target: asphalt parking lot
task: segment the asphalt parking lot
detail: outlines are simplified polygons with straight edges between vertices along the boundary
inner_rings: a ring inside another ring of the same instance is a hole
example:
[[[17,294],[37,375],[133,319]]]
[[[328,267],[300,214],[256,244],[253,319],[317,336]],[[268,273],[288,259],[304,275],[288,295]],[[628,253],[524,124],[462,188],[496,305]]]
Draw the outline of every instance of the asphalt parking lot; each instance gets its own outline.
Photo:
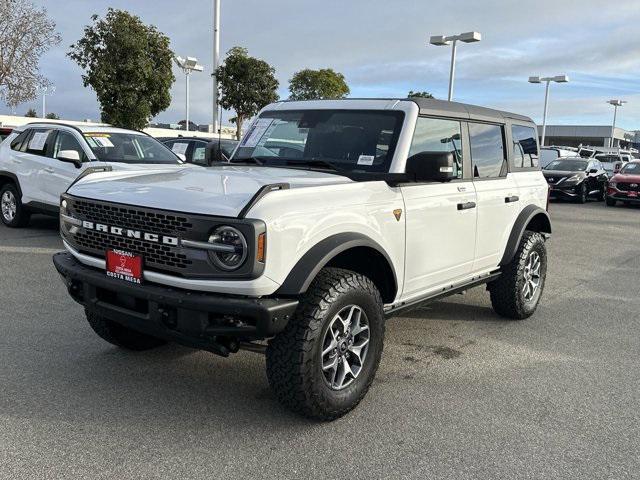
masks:
[[[384,355],[376,381],[361,406],[344,418],[329,424],[310,422],[281,408],[268,386],[262,356],[245,351],[226,359],[172,345],[141,354],[118,350],[99,339],[86,324],[81,308],[70,300],[51,263],[51,254],[61,248],[54,219],[36,217],[28,230],[11,230],[0,226],[0,478],[488,478],[636,478],[640,469],[640,275],[640,208],[606,208],[602,202],[580,205],[555,203],[550,207],[556,233],[549,242],[549,271],[545,295],[536,316],[524,322],[503,321],[492,312],[487,294],[481,287],[389,321]]]

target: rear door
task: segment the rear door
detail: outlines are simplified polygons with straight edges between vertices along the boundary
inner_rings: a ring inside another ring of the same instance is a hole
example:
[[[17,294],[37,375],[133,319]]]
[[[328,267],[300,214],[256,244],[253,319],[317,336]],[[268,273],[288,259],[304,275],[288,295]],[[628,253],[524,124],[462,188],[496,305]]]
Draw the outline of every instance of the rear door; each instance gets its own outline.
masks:
[[[462,125],[460,121],[418,117],[409,156],[422,152],[452,152],[457,160],[456,174],[458,178],[450,182],[414,183],[405,184],[401,188],[405,203],[406,231],[405,279],[403,297],[407,299],[418,297],[440,286],[462,280],[469,276],[473,265],[475,244],[476,214],[476,197],[470,174]]]
[[[506,138],[504,125],[488,123],[468,122],[472,168],[478,208],[477,219],[476,255],[473,271],[477,272],[495,268],[499,265],[515,218],[519,211],[520,202],[518,185],[509,170],[506,148]]]
[[[52,144],[52,140],[55,136],[55,129],[41,128],[28,128],[28,135],[18,147],[18,149],[13,151],[13,161],[16,165],[18,174],[18,179],[20,183],[23,194],[23,202],[28,203],[47,204],[46,195],[42,188],[39,178],[40,172],[49,167],[49,163],[46,155]]]

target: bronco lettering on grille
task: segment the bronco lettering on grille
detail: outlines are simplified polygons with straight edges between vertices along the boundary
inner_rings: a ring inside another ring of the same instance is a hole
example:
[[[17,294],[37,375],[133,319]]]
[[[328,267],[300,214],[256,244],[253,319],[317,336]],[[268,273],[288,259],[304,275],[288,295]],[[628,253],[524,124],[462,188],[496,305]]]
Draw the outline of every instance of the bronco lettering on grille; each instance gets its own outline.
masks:
[[[162,236],[157,234],[145,232],[97,223],[86,221],[82,221],[82,226],[84,229],[116,235],[134,239],[142,239],[147,242],[166,244],[164,245],[178,246],[179,242],[178,237]]]

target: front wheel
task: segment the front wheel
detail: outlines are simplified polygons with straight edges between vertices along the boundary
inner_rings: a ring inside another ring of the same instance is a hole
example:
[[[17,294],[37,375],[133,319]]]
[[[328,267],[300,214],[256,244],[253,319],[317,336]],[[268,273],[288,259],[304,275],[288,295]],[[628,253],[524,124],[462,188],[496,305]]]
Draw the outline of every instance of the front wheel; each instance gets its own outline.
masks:
[[[280,402],[291,410],[308,417],[323,420],[333,420],[345,414],[355,407],[366,394],[373,380],[382,355],[385,325],[382,299],[378,290],[369,278],[351,271],[333,268],[327,268],[321,271],[301,299],[298,309],[284,331],[269,342],[266,359],[268,380]]]
[[[5,225],[12,228],[25,227],[29,223],[30,215],[25,206],[22,204],[20,195],[17,188],[12,183],[6,183],[0,187],[0,218]]]
[[[539,232],[525,231],[513,260],[507,265],[503,266],[501,276],[488,285],[492,304],[495,312],[504,317],[517,320],[528,318],[535,312],[539,302],[545,285],[547,266],[547,252],[544,238]]]
[[[612,207],[616,206],[617,201],[615,199],[608,197],[606,197],[606,205],[610,207]]]
[[[588,193],[588,189],[586,183],[587,182],[583,182],[580,187],[578,192],[577,201],[577,202],[581,204],[585,204],[587,201]]]

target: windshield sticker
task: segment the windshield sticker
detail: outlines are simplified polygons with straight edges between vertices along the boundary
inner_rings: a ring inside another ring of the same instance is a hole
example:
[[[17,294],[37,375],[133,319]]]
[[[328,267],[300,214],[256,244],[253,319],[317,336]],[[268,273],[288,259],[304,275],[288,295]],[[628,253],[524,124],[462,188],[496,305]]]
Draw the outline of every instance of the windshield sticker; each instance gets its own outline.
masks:
[[[257,146],[261,138],[262,138],[269,127],[273,122],[274,119],[270,118],[264,119],[260,118],[252,126],[245,136],[242,142],[241,146],[253,148]]]
[[[89,137],[104,137],[109,138],[111,135],[107,133],[96,133],[92,132],[90,133],[85,133],[84,136]]]
[[[174,143],[172,147],[172,150],[175,154],[180,155],[185,155],[187,149],[189,144],[187,143]]]
[[[373,165],[374,160],[374,156],[368,155],[360,155],[357,162],[357,165],[362,165],[369,166]]]
[[[31,150],[41,151],[44,150],[45,144],[49,134],[48,130],[47,132],[36,132],[33,136],[29,143],[28,149]]]
[[[111,141],[108,137],[104,136],[92,136],[90,137],[98,147],[109,148],[114,147],[113,143]]]

